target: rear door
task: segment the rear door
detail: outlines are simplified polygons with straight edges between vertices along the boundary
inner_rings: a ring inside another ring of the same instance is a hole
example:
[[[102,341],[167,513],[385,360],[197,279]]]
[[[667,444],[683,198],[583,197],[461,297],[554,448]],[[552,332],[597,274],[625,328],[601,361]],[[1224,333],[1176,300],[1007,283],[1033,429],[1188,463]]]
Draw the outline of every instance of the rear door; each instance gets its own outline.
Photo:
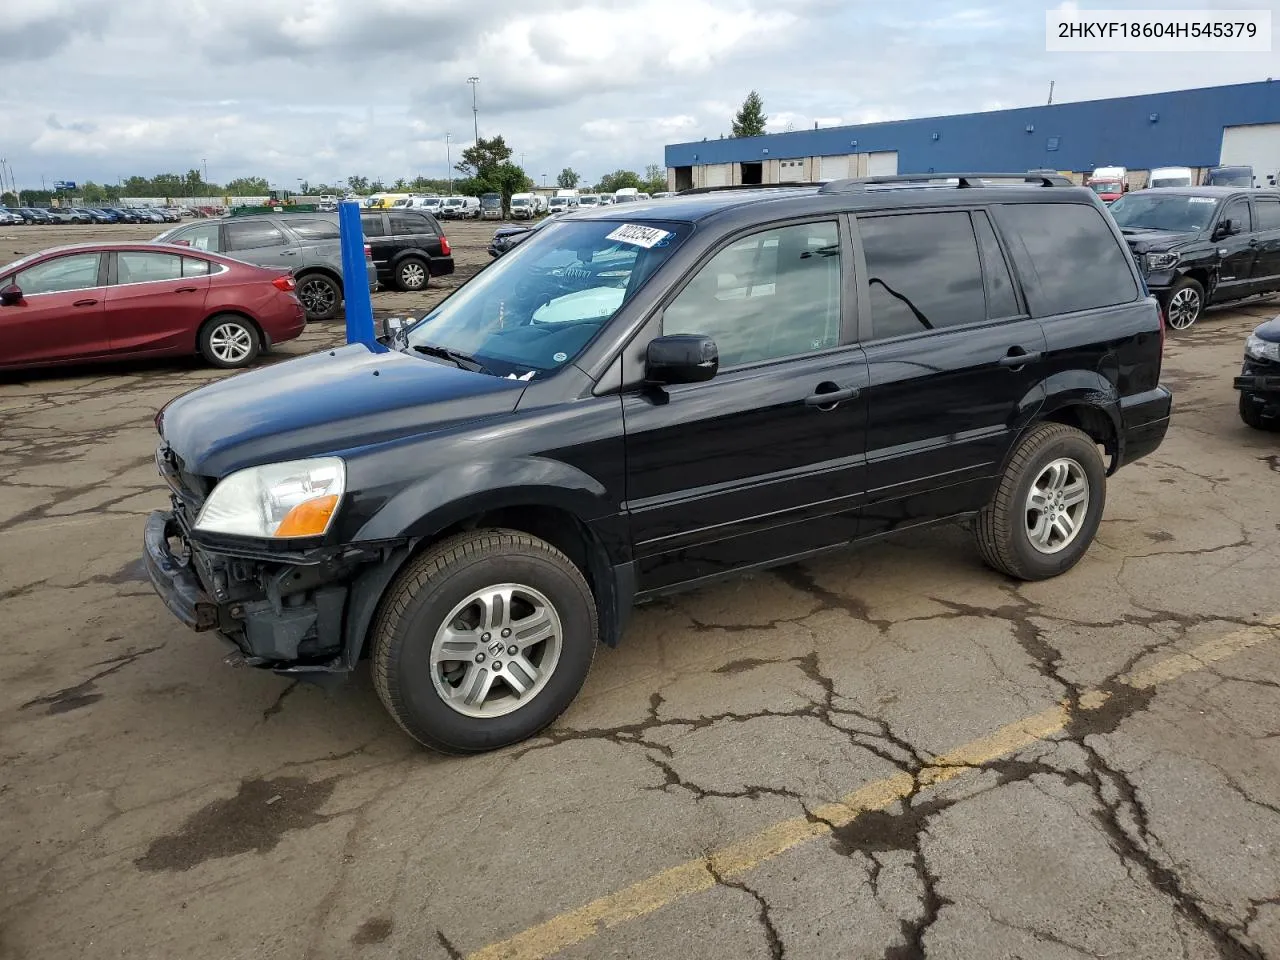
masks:
[[[984,502],[1018,428],[1042,400],[1045,342],[1040,324],[1029,315],[1014,286],[1008,260],[985,211],[950,209],[860,216],[855,219],[859,250],[865,266],[858,296],[867,304],[860,326],[869,369],[867,457],[868,461],[868,502],[864,515],[867,534],[881,533],[972,510]]]
[[[395,243],[389,239],[385,213],[375,211],[362,213],[361,224],[366,243],[369,245],[373,262],[380,276],[384,276],[389,271]]]
[[[146,251],[118,251],[111,255],[114,261],[106,294],[106,319],[112,351],[118,353],[174,352],[194,351],[196,331],[204,318],[205,302],[210,282],[209,261],[196,257]]]
[[[1254,262],[1252,287],[1254,293],[1269,293],[1280,289],[1280,197],[1272,195],[1255,195],[1253,199],[1254,217],[1254,235],[1256,258]]]
[[[234,218],[223,223],[223,237],[226,255],[242,261],[263,266],[292,270],[298,266],[300,249],[297,244],[290,238],[271,220],[247,218],[239,221]]]
[[[721,574],[737,567],[773,561],[853,539],[859,530],[857,512],[864,489],[865,359],[853,336],[849,249],[836,217],[755,230],[732,240],[699,266],[663,312],[662,333],[700,333],[714,338],[720,350],[720,372],[709,382],[638,391],[624,397],[627,455],[627,501],[641,590],[653,590]],[[640,382],[642,370],[623,371],[628,382]],[[819,394],[835,398],[821,404]]]
[[[14,282],[22,289],[24,297],[18,305],[0,307],[0,366],[46,363],[103,356],[110,352],[104,316],[107,271],[105,255],[95,252],[67,254],[43,260],[17,273],[0,278],[0,288]]]
[[[1244,196],[1227,201],[1219,212],[1214,227],[1230,219],[1232,227],[1231,234],[1221,238],[1215,242],[1220,262],[1218,281],[1210,300],[1215,301],[1228,300],[1246,296],[1253,290],[1255,264],[1257,257],[1257,243],[1249,200]],[[1200,198],[1192,198],[1192,203]]]
[[[165,242],[189,247],[194,250],[218,253],[224,252],[224,243],[222,235],[222,223],[214,222],[193,224],[175,231],[169,235]]]

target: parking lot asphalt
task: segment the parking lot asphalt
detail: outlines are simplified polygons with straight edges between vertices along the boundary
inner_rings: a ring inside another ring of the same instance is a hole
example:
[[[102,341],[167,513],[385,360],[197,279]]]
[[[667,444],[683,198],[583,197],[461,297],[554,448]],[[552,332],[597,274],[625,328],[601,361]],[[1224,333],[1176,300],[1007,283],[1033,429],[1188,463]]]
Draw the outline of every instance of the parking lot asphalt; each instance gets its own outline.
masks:
[[[6,376],[0,391],[0,957],[269,958],[869,958],[1280,957],[1280,438],[1241,425],[1231,384],[1247,330],[1278,309],[1266,303],[1211,314],[1167,345],[1164,381],[1176,392],[1173,427],[1157,453],[1112,477],[1099,539],[1074,571],[1044,584],[1015,584],[984,569],[965,529],[948,527],[744,578],[637,610],[618,649],[601,651],[581,697],[547,733],[521,746],[466,759],[436,757],[408,742],[381,708],[366,670],[332,690],[223,665],[223,646],[176,623],[153,594],[138,561],[143,516],[166,502],[153,465],[153,414],[169,397],[220,376],[191,360]],[[460,263],[481,263],[492,224],[450,228]],[[276,354],[287,357],[339,341],[342,324],[316,325]],[[379,312],[408,313],[432,303],[439,290],[420,298],[378,294]]]

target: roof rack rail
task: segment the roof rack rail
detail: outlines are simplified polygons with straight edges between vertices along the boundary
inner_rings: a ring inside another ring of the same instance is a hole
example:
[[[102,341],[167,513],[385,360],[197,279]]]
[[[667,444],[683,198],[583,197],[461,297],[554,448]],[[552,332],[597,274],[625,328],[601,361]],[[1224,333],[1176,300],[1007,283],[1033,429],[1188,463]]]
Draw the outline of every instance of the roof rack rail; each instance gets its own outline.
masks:
[[[677,196],[696,195],[727,191],[762,190],[785,188],[809,188],[822,187],[835,181],[821,180],[823,181],[803,181],[760,184],[742,184],[689,188],[677,192]]]
[[[988,185],[985,181],[1012,181],[1044,187],[1072,186],[1070,179],[1056,172],[1042,171],[1032,171],[1027,173],[996,172],[992,173],[933,173],[867,177],[834,180],[822,186],[820,192],[826,194],[861,192],[869,186],[903,184],[915,184],[938,187],[954,185],[957,189],[980,188]]]

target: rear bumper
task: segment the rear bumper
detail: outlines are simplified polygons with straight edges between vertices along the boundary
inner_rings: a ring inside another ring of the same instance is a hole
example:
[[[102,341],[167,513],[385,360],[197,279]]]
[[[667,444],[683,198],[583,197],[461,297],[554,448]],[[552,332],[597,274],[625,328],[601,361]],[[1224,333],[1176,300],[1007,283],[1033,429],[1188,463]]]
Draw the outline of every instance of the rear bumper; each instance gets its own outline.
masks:
[[[1122,429],[1118,467],[1135,461],[1157,449],[1166,435],[1171,414],[1172,394],[1166,387],[1158,386],[1153,390],[1122,399],[1120,407]]]
[[[430,274],[434,277],[450,275],[454,273],[455,269],[454,261],[452,256],[431,257],[429,265]]]

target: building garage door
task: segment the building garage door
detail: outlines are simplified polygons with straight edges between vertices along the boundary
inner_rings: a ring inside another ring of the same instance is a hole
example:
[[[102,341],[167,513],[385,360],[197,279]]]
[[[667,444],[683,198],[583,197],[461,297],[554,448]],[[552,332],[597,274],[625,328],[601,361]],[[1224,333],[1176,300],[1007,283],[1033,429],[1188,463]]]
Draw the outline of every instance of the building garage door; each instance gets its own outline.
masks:
[[[887,151],[885,152],[873,152],[868,154],[868,176],[885,176],[896,175],[898,171],[898,156],[896,151]]]
[[[1276,173],[1277,167],[1280,163],[1280,124],[1257,124],[1224,128],[1220,164],[1225,166],[1246,165],[1253,167],[1256,186],[1267,185],[1267,177]]]
[[[850,176],[849,169],[849,159],[847,155],[838,156],[824,156],[820,158],[820,171],[819,180],[830,180],[846,178]]]
[[[704,185],[708,187],[718,187],[727,186],[729,182],[729,169],[727,164],[712,164],[705,167],[705,178]]]
[[[795,159],[779,161],[779,182],[799,182],[804,180],[804,160]]]

